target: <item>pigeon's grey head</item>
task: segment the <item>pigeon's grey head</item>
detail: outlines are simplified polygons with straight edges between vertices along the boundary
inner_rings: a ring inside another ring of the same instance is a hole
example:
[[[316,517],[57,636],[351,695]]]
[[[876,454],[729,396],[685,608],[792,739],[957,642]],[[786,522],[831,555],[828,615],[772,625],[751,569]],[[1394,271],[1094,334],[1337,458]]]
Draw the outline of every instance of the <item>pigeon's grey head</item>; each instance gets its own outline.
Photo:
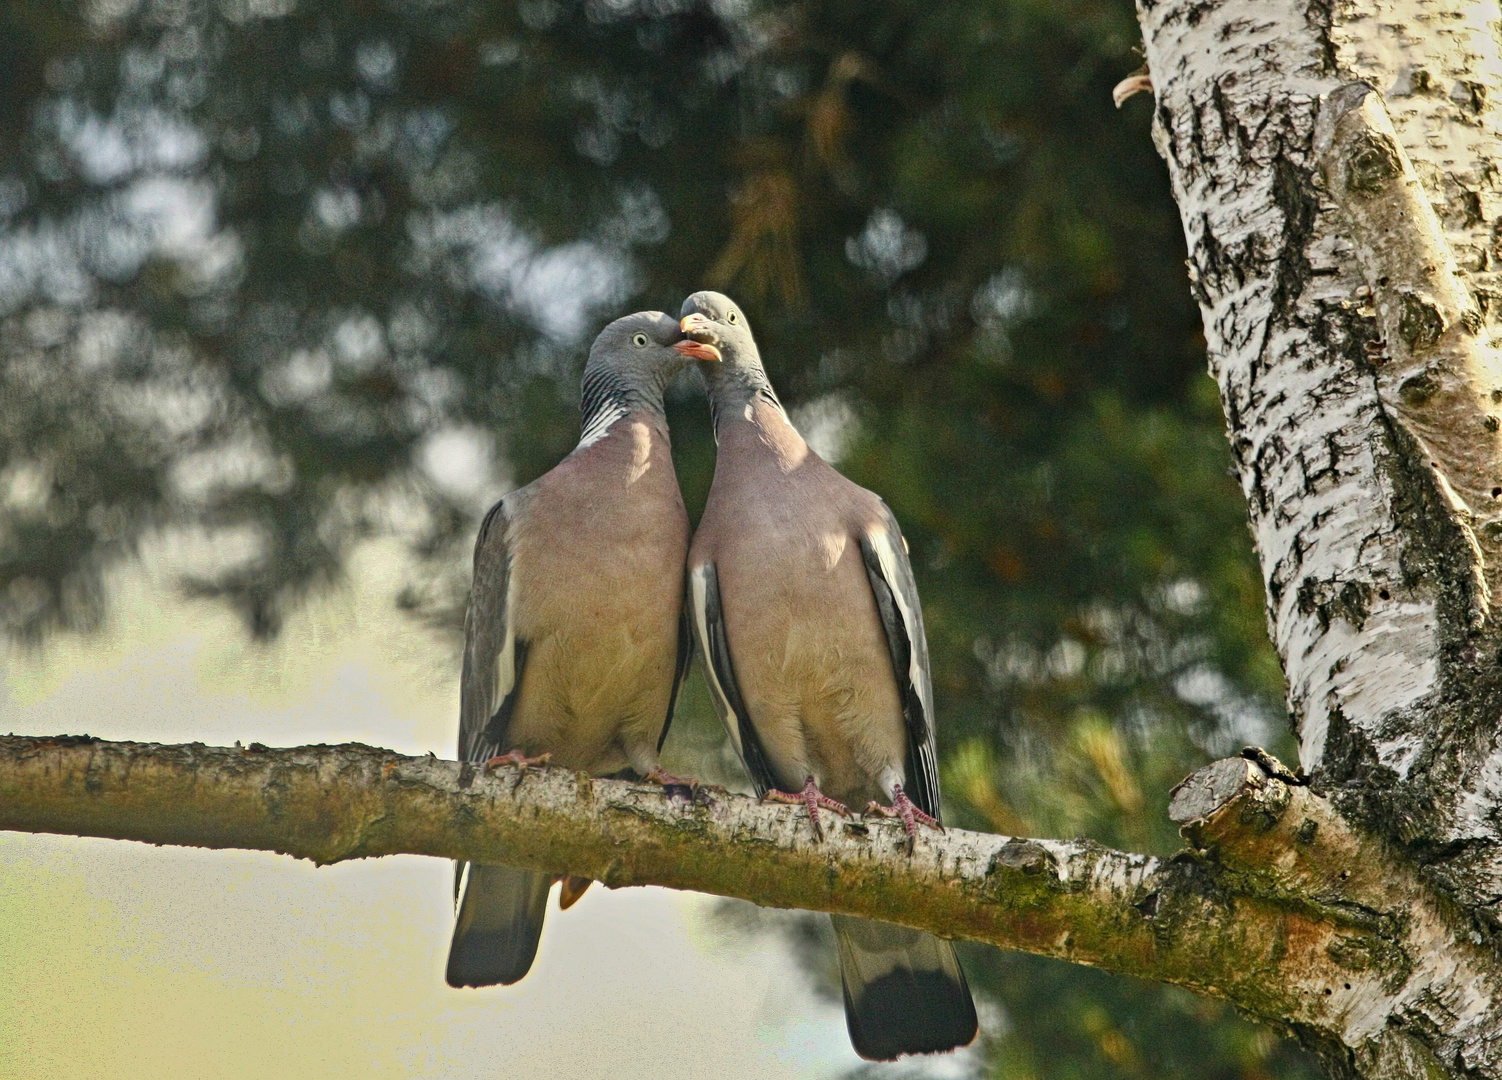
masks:
[[[665,390],[674,375],[688,365],[688,359],[673,346],[684,339],[677,321],[663,312],[638,312],[608,323],[593,343],[583,376],[581,393],[584,433],[582,445],[588,445],[621,416],[635,409],[661,415]]]
[[[623,376],[647,380],[670,379],[683,367],[683,354],[672,347],[684,338],[675,318],[660,311],[639,311],[631,315],[623,315],[601,331],[589,349],[589,367],[607,367]]]
[[[726,369],[762,369],[759,353],[744,314],[736,303],[721,293],[706,290],[695,293],[685,300],[680,312],[680,327],[686,340],[675,346],[679,351],[699,361],[707,367],[722,363]]]
[[[686,364],[686,357],[673,347],[684,339],[678,322],[664,312],[648,311],[628,315],[611,322],[600,332],[591,348],[586,373],[595,370],[611,375],[613,380],[632,387],[664,386]]]

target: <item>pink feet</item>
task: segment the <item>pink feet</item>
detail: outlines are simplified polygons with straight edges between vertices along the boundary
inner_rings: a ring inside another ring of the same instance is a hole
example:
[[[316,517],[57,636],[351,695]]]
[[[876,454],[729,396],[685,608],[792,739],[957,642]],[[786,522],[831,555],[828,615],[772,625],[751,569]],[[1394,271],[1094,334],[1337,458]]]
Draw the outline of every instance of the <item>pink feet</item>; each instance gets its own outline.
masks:
[[[851,814],[845,805],[823,794],[818,788],[814,778],[810,776],[801,792],[796,794],[774,790],[768,791],[762,801],[792,804],[801,804],[805,806],[816,838],[823,841],[824,835],[819,819],[818,810],[823,808],[847,817]]]
[[[682,778],[666,772],[661,766],[657,764],[645,776],[646,780],[660,784],[666,788],[673,787],[686,787],[694,790],[699,787],[699,780],[691,778]]]
[[[521,750],[512,750],[506,754],[493,757],[484,762],[482,769],[482,774],[487,774],[495,768],[504,765],[510,765],[516,768],[519,780],[529,767],[538,767],[547,765],[551,757],[550,753],[545,753],[535,757],[527,757]]]
[[[936,829],[942,832],[943,828],[939,821],[922,810],[912,803],[899,784],[893,784],[894,800],[892,807],[885,807],[873,800],[868,803],[865,813],[889,818],[896,817],[901,819],[909,839],[910,849],[916,836],[917,826],[920,823]]]

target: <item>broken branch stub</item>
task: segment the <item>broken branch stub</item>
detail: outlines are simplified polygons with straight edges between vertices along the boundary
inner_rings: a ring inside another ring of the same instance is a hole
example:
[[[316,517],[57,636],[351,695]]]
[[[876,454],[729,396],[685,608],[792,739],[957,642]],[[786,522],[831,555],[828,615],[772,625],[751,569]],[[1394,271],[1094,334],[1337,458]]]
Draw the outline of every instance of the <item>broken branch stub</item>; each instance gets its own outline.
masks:
[[[1193,847],[1223,869],[1222,881],[1242,894],[1255,896],[1316,917],[1300,933],[1317,935],[1317,952],[1334,970],[1310,963],[1310,992],[1332,997],[1343,1043],[1362,1075],[1427,1078],[1449,1074],[1428,1071],[1442,1060],[1481,1060],[1502,1023],[1493,1006],[1499,986],[1492,955],[1461,913],[1435,895],[1409,860],[1384,839],[1351,828],[1327,799],[1300,782],[1264,751],[1250,750],[1241,757],[1217,761],[1195,772],[1174,790],[1169,812]],[[1440,1039],[1416,1040],[1405,1029],[1441,1030],[1451,1027]]]

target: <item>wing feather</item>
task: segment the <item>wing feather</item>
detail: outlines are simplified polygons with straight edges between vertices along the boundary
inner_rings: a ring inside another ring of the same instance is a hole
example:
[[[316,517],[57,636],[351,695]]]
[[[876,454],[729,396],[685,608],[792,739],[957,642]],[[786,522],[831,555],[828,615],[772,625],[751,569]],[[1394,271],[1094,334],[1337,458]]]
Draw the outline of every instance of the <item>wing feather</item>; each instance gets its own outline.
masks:
[[[864,563],[886,635],[900,694],[908,738],[907,793],[916,805],[936,818],[940,817],[940,794],[930,666],[921,608],[906,545],[894,515],[882,501],[882,523],[865,531],[860,539]]]
[[[677,646],[677,653],[672,686],[663,727],[657,743],[657,750],[660,754],[671,726],[682,681],[694,653],[694,640],[689,611],[685,608],[680,615]]]
[[[481,527],[474,554],[474,574],[466,620],[466,638],[461,679],[461,710],[458,752],[461,760],[480,763],[507,750],[507,732],[527,654],[527,643],[517,638],[512,619],[514,593],[509,536],[512,509],[504,498],[491,509]]]
[[[704,664],[706,680],[717,711],[737,752],[745,766],[759,797],[777,786],[767,755],[743,702],[735,675],[723,615],[716,566],[710,561],[690,570],[689,607],[693,614],[693,629]]]

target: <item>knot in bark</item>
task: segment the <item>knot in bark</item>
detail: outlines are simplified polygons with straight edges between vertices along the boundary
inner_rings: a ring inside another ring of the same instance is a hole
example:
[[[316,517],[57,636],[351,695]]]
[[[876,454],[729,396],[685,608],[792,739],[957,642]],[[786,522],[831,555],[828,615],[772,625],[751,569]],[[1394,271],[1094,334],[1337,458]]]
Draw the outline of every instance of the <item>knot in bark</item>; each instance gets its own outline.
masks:
[[[1402,170],[1397,144],[1384,133],[1368,131],[1355,140],[1347,164],[1347,186],[1349,190],[1370,196],[1380,193],[1389,181],[1400,174]]]
[[[1410,350],[1415,350],[1431,348],[1438,343],[1446,328],[1444,316],[1437,306],[1412,292],[1405,292],[1401,295],[1398,328],[1400,335]]]
[[[1408,378],[1399,386],[1398,393],[1404,404],[1413,407],[1419,407],[1428,402],[1439,391],[1441,383],[1438,372],[1430,368]]]

